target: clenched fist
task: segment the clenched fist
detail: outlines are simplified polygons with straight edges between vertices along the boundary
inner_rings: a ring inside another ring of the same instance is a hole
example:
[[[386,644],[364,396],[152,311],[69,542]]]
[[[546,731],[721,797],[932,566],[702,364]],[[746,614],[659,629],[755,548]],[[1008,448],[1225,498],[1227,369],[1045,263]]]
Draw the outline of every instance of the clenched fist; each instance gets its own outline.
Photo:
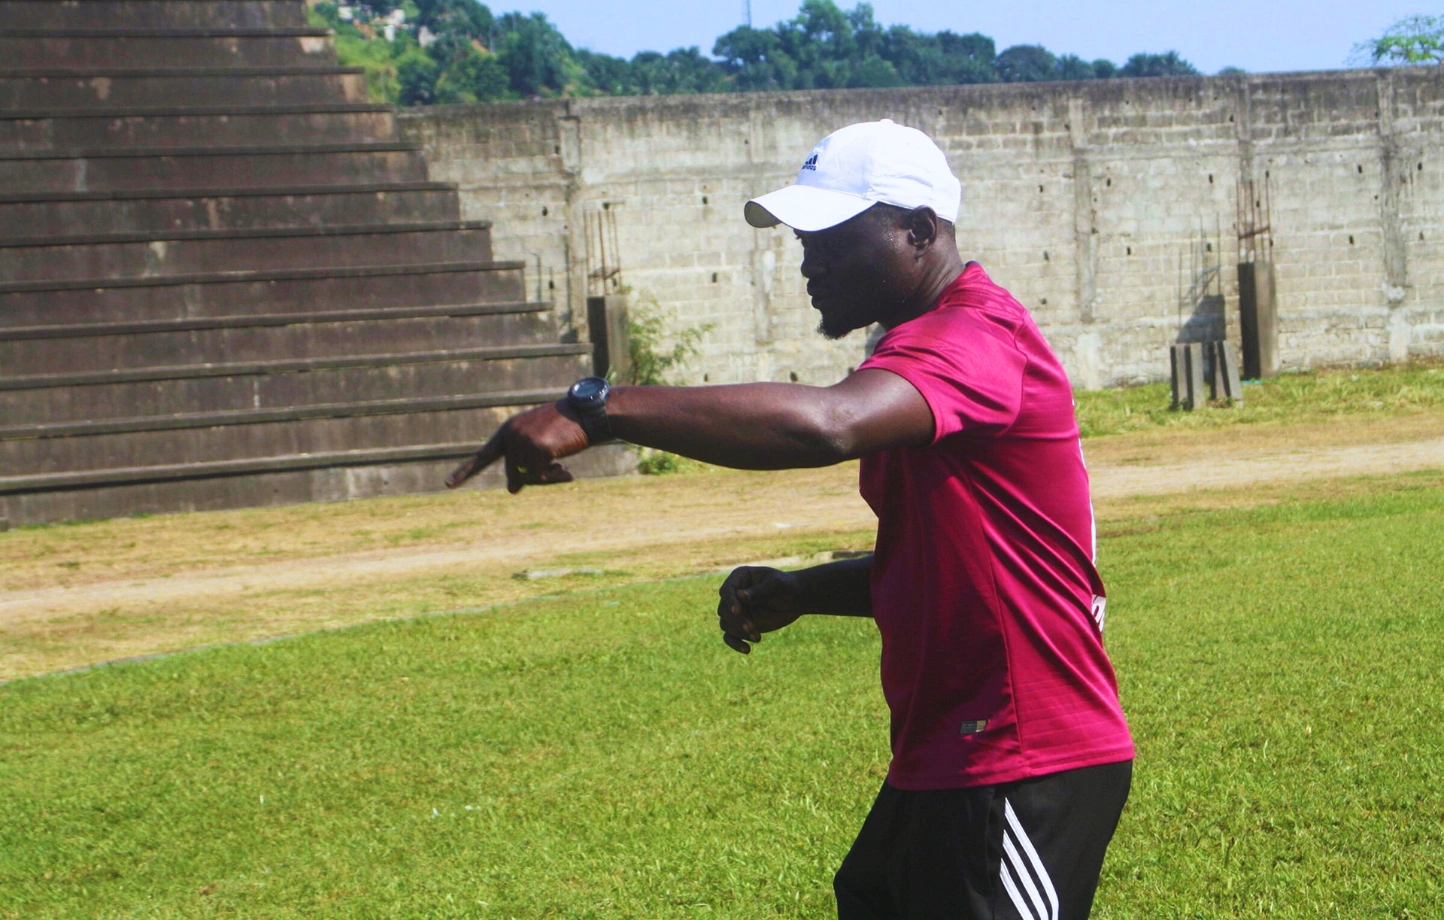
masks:
[[[775,631],[791,624],[805,612],[800,605],[801,593],[796,574],[771,568],[742,566],[736,569],[725,579],[719,590],[718,617],[724,640],[730,647],[744,654],[750,653],[748,642],[759,642],[763,633]]]

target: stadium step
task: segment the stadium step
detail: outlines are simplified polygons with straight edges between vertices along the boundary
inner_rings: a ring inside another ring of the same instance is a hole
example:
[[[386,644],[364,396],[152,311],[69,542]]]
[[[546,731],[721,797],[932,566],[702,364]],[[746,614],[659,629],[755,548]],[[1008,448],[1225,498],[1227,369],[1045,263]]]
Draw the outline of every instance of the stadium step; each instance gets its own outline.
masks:
[[[163,29],[5,29],[0,32],[0,61],[7,70],[55,68],[60,61],[69,69],[177,67],[214,67],[336,66],[335,50],[328,30],[305,28],[265,29]]]
[[[214,317],[250,313],[292,314],[344,304],[356,309],[436,306],[517,301],[524,299],[522,262],[493,261],[374,266],[345,269],[322,268],[279,271],[239,271],[153,279],[94,279],[66,282],[0,282],[0,335],[9,327],[77,324],[104,320],[115,322]]]
[[[455,186],[447,183],[414,182],[324,186],[280,186],[263,189],[241,189],[229,187],[102,192],[0,193],[0,233],[9,236],[59,236],[71,233],[106,233],[312,227],[457,218],[460,209]]]
[[[33,193],[68,191],[110,191],[233,185],[262,188],[275,185],[334,184],[421,181],[428,177],[418,145],[389,142],[363,144],[298,146],[108,150],[61,150],[38,153],[0,152],[0,187],[30,189]]]
[[[81,3],[65,3],[54,0],[0,0],[0,20],[9,29],[35,29],[64,30],[78,27],[95,28],[157,29],[162,28],[244,28],[248,29],[299,28],[308,26],[304,7],[288,0],[87,0]]]
[[[31,326],[0,326],[0,338],[8,340],[64,338],[89,335],[151,334],[256,326],[278,327],[319,323],[356,322],[418,318],[472,316],[476,315],[545,312],[554,309],[553,303],[516,301],[420,306],[392,306],[377,308],[314,309],[301,312],[285,313],[281,312],[182,317],[178,318],[110,322],[92,321],[68,325],[50,323]]]
[[[368,101],[364,71],[360,68],[329,67],[244,69],[168,72],[163,69],[126,72],[120,75],[102,76],[84,72],[68,75],[0,74],[0,108],[13,116],[41,110],[93,109],[103,104],[119,107],[152,106],[259,106],[292,103],[350,102],[363,103]]]
[[[526,301],[524,263],[493,259],[488,221],[463,221],[456,185],[429,181],[418,145],[397,142],[393,111],[368,102],[363,72],[338,65],[330,32],[307,27],[303,0],[0,0],[0,517],[16,523],[437,490],[446,471],[516,409],[555,398],[592,366],[590,345],[564,342],[552,303]],[[631,467],[631,454],[619,448],[587,452],[576,472],[621,473]]]
[[[340,144],[392,139],[395,135],[394,117],[388,107],[363,103],[318,103],[254,108],[212,108],[208,107],[74,111],[39,111],[22,114],[0,112],[0,151],[49,151],[68,148],[185,148],[210,143],[233,147],[260,139],[273,144],[319,143]]]
[[[530,390],[586,375],[590,367],[591,346],[572,344],[490,346],[399,354],[345,355],[339,357],[154,367],[125,370],[0,378],[0,421],[9,426],[58,424],[140,417],[173,411],[229,411],[406,398],[432,398],[460,394]]]
[[[423,317],[385,318],[285,325],[221,326],[180,331],[95,332],[83,326],[66,327],[72,335],[41,337],[30,335],[13,336],[0,329],[0,367],[7,377],[53,374],[58,369],[132,370],[193,364],[249,362],[283,359],[315,359],[384,352],[397,353],[485,346],[500,342],[518,345],[553,345],[557,339],[552,315],[546,311],[516,311]]]
[[[454,395],[424,399],[391,399],[218,412],[196,412],[128,419],[96,420],[79,423],[0,427],[0,465],[7,477],[100,470],[107,468],[202,463],[293,454],[389,447],[394,445],[481,441],[515,410],[561,398],[564,386],[544,390]]]
[[[7,241],[0,237],[0,276],[14,282],[106,278],[159,278],[173,275],[242,270],[273,270],[325,265],[339,267],[414,262],[491,261],[489,223],[438,221],[423,224],[212,232],[177,236],[152,234]]]
[[[171,481],[197,480],[297,470],[325,469],[340,466],[361,466],[381,463],[439,459],[454,461],[474,454],[479,441],[469,439],[451,443],[315,452],[254,458],[162,465],[119,467],[104,469],[0,476],[0,497],[109,486],[150,484]],[[7,518],[13,522],[57,519],[38,515],[12,515]],[[212,505],[217,508],[266,503],[233,500]],[[195,508],[146,510],[191,510]],[[82,513],[71,517],[89,517]],[[121,514],[136,512],[121,510]]]
[[[0,477],[0,516],[16,524],[122,516],[143,513],[168,513],[324,501],[337,501],[440,490],[444,476],[458,461],[476,451],[479,437],[450,443],[396,445],[380,448],[312,452],[247,459]],[[625,445],[605,445],[568,459],[566,467],[579,477],[623,475],[635,468],[635,456]],[[502,470],[493,466],[474,481],[485,488],[504,485]]]

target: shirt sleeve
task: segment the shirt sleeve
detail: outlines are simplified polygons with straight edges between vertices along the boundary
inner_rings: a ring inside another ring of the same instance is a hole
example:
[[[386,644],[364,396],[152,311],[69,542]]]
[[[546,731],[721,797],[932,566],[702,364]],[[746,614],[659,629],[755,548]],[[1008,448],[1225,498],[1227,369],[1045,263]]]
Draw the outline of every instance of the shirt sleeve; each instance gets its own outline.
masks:
[[[1016,343],[1015,331],[1005,325],[966,316],[967,311],[943,309],[896,327],[881,340],[876,351],[860,367],[886,370],[904,378],[918,390],[931,409],[934,420],[933,444],[951,435],[988,436],[1001,433],[1011,426],[1019,414],[1027,359]]]

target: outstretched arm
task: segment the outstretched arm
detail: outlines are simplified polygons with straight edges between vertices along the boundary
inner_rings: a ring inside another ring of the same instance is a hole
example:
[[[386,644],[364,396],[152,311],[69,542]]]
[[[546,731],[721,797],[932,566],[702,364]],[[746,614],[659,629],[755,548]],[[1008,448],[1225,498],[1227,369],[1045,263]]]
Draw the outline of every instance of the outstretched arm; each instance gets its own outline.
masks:
[[[610,415],[614,433],[621,439],[728,467],[750,469],[780,469],[829,465],[892,447],[925,445],[932,436],[932,414],[914,386],[889,371],[863,370],[828,388],[779,383],[764,383],[685,389],[662,387],[623,388]]]
[[[869,369],[854,373],[831,388],[771,383],[707,387],[618,387],[609,398],[607,412],[613,433],[623,440],[723,466],[747,469],[776,469],[825,466],[890,448],[926,445],[934,432],[931,410],[919,392],[904,379],[888,371]],[[509,491],[518,492],[524,485],[569,481],[571,476],[556,462],[589,446],[585,435],[565,400],[533,409],[510,418],[475,456],[458,467],[447,480],[448,487],[457,486],[496,461],[505,460]]]

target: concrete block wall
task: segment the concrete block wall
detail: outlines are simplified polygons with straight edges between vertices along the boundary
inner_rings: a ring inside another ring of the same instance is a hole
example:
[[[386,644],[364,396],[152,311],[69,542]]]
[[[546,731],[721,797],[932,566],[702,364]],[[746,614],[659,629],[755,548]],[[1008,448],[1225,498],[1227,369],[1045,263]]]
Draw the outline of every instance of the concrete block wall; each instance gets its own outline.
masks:
[[[711,325],[689,375],[695,383],[767,380],[834,381],[863,360],[866,336],[860,332],[834,343],[819,338],[797,269],[801,251],[788,229],[753,230],[740,217],[744,200],[788,183],[816,139],[847,123],[884,117],[925,130],[940,143],[964,186],[958,245],[1028,306],[1082,389],[1164,378],[1168,351],[1186,321],[1218,323],[1237,342],[1237,193],[1245,179],[1269,188],[1284,368],[1397,360],[1444,351],[1444,258],[1436,244],[1444,198],[1444,162],[1434,153],[1444,141],[1444,72],[1439,68],[1047,84],[549,101],[409,110],[398,118],[403,135],[424,145],[432,179],[459,183],[464,218],[493,220],[497,257],[527,261],[531,280],[584,337],[588,214],[606,209],[615,222],[622,277],[638,302],[657,302],[676,327]],[[1184,296],[1207,266],[1216,266],[1223,303]]]

